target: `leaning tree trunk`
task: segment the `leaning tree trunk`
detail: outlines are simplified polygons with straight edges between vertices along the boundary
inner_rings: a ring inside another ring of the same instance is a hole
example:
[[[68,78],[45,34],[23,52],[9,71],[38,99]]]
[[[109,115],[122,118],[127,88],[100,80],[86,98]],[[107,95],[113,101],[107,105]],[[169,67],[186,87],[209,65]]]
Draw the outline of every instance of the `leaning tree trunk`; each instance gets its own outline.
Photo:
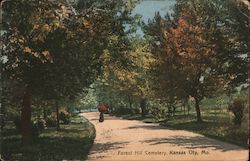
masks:
[[[32,137],[31,132],[31,91],[28,86],[24,94],[22,107],[21,112],[21,127],[22,141],[23,145],[28,145],[31,141]]]
[[[199,107],[200,102],[198,98],[195,98],[195,108],[197,116],[197,122],[202,122],[201,114],[200,109],[200,105]]]
[[[58,132],[60,128],[60,124],[59,111],[59,105],[57,100],[55,104],[56,108],[56,112],[57,126],[57,130]]]

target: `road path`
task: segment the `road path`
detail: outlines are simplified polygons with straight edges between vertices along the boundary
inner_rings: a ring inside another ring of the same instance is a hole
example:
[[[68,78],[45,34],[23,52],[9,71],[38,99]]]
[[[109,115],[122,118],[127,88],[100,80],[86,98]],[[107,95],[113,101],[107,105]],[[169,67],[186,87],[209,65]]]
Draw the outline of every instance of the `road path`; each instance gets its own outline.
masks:
[[[195,133],[182,130],[176,130],[162,127],[156,124],[148,124],[135,120],[126,120],[116,117],[105,115],[105,120],[102,124],[98,122],[99,112],[90,112],[81,114],[88,119],[96,127],[96,139],[88,157],[88,161],[129,161],[135,160],[148,161],[146,160],[155,161],[159,161],[163,160],[170,161],[186,160],[193,161],[233,161],[248,161],[248,151],[237,146],[216,140]]]

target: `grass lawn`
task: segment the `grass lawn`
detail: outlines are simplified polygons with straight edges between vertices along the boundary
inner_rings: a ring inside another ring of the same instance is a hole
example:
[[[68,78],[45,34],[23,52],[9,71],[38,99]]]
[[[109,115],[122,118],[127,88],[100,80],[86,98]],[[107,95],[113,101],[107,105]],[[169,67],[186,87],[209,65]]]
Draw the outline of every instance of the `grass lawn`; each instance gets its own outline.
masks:
[[[2,131],[2,147],[1,152],[3,159],[7,160],[16,161],[16,160],[21,161],[51,161],[74,160],[85,160],[92,145],[95,137],[95,130],[93,125],[84,118],[79,116],[75,116],[70,124],[66,125],[61,125],[60,131],[56,131],[54,128],[46,129],[40,134],[38,138],[34,140],[33,144],[27,147],[21,147],[21,137],[14,128],[10,126],[6,127],[4,131]]]
[[[216,115],[212,112],[207,111],[203,111],[205,112],[202,112],[203,119],[203,123],[200,123],[196,122],[196,116],[193,112],[188,116],[176,116],[172,119],[166,122],[160,124],[164,126],[170,127],[175,129],[192,131],[193,132],[202,134],[206,136],[220,140],[234,144],[247,148],[248,146],[248,118],[245,118],[241,127],[234,126],[232,123],[232,116],[230,116],[226,111],[224,114],[220,114],[222,113]]]

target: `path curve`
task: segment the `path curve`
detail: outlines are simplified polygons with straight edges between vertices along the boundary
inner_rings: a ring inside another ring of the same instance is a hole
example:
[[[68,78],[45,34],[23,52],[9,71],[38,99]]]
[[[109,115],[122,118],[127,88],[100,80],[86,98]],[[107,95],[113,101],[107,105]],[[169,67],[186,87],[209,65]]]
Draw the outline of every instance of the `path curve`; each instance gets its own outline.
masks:
[[[160,160],[172,161],[184,160],[193,161],[248,161],[248,151],[237,146],[227,143],[206,137],[202,135],[182,130],[177,130],[161,127],[157,124],[148,124],[135,120],[126,120],[116,117],[105,115],[105,120],[102,124],[98,122],[99,112],[90,112],[81,114],[88,119],[96,127],[96,138],[92,148],[88,157],[88,161],[136,161],[140,160],[143,161],[162,161]]]

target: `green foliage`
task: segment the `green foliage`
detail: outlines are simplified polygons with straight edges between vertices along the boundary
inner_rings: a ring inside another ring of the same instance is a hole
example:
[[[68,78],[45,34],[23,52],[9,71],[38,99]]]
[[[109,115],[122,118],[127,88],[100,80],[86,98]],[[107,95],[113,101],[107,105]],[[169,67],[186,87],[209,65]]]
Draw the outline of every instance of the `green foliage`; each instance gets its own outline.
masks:
[[[40,118],[41,119],[36,120],[36,124],[39,130],[44,130],[46,127],[46,121],[45,120]]]
[[[131,109],[131,113],[134,114],[140,114],[141,112],[140,108],[137,108],[135,107]]]
[[[9,103],[15,91],[21,91],[18,93],[19,99],[15,101],[20,104],[23,98],[23,93],[27,94],[27,103],[22,105],[21,115],[31,116],[31,106],[29,102],[32,102],[31,98],[38,101],[36,104],[40,102],[52,102],[56,100],[59,104],[63,104],[68,101],[76,102],[80,94],[93,83],[100,74],[102,69],[104,50],[113,55],[110,63],[115,62],[121,66],[126,66],[127,62],[126,54],[129,47],[128,34],[132,31],[125,31],[125,24],[130,24],[134,23],[134,19],[130,16],[133,5],[132,1],[128,2],[120,0],[104,1],[76,1],[72,4],[65,0],[56,1],[48,0],[42,1],[38,3],[32,0],[21,0],[19,1],[3,1],[2,5],[3,11],[3,28],[4,30],[1,41],[5,50],[1,56],[1,64],[4,82],[8,82],[8,94],[4,102]],[[53,126],[54,118],[48,118],[49,126]],[[26,117],[26,121],[32,119]],[[65,123],[70,121],[65,119]],[[26,133],[31,131],[27,129]]]
[[[229,112],[230,110],[234,115],[233,123],[236,125],[240,126],[242,122],[244,114],[244,112],[246,101],[243,97],[239,97],[235,99],[234,99],[232,104],[230,104],[228,110],[229,108]]]
[[[59,113],[59,118],[63,123],[64,124],[69,124],[70,122],[70,117],[71,117],[70,113],[65,110],[61,110]]]
[[[159,106],[155,107],[152,107],[150,111],[150,112],[157,121],[161,120],[163,120],[161,119],[166,120],[167,116],[167,110],[166,109]]]
[[[1,139],[1,146],[5,148],[1,148],[1,155],[2,159],[7,160],[17,160],[34,161],[43,160],[41,161],[49,160],[54,161],[65,160],[85,160],[87,157],[89,151],[92,146],[95,135],[95,130],[93,125],[84,118],[80,116],[76,116],[78,117],[72,118],[72,124],[62,125],[60,131],[56,131],[53,129],[46,129],[42,131],[38,137],[34,139],[34,143],[24,148],[21,144],[21,138],[19,133],[13,132],[13,127],[8,125],[2,132]]]
[[[17,131],[20,132],[21,128],[21,120],[20,116],[16,116],[13,121],[14,124]]]
[[[52,113],[47,117],[45,121],[46,121],[46,126],[49,127],[56,127],[57,125],[57,117],[55,112]]]
[[[39,129],[39,127],[37,123],[33,121],[31,123],[31,133],[32,139],[34,139],[38,137],[39,136],[39,132],[43,129]]]
[[[165,101],[171,105],[192,97],[196,100],[197,121],[201,121],[200,106],[201,100],[205,97],[213,97],[226,91],[232,93],[235,87],[243,83],[247,83],[247,54],[249,50],[249,45],[246,45],[250,38],[245,36],[244,32],[249,30],[249,24],[247,20],[247,7],[231,0],[227,1],[209,1],[189,0],[187,1],[177,0],[174,8],[174,12],[171,16],[167,14],[164,18],[157,12],[154,19],[149,21],[148,25],[144,25],[145,34],[151,48],[151,53],[155,59],[151,65],[150,73],[150,89],[152,97]]]
[[[32,121],[30,122],[31,130],[31,136],[34,138],[38,137],[39,133],[43,128],[44,127],[39,124],[37,123],[39,122]],[[21,132],[21,118],[17,116],[13,121],[13,122],[15,126],[16,132],[20,134]]]
[[[125,114],[131,114],[132,111],[130,111],[132,110],[126,107],[120,106],[121,107],[116,107],[112,112],[112,113],[120,115]]]

